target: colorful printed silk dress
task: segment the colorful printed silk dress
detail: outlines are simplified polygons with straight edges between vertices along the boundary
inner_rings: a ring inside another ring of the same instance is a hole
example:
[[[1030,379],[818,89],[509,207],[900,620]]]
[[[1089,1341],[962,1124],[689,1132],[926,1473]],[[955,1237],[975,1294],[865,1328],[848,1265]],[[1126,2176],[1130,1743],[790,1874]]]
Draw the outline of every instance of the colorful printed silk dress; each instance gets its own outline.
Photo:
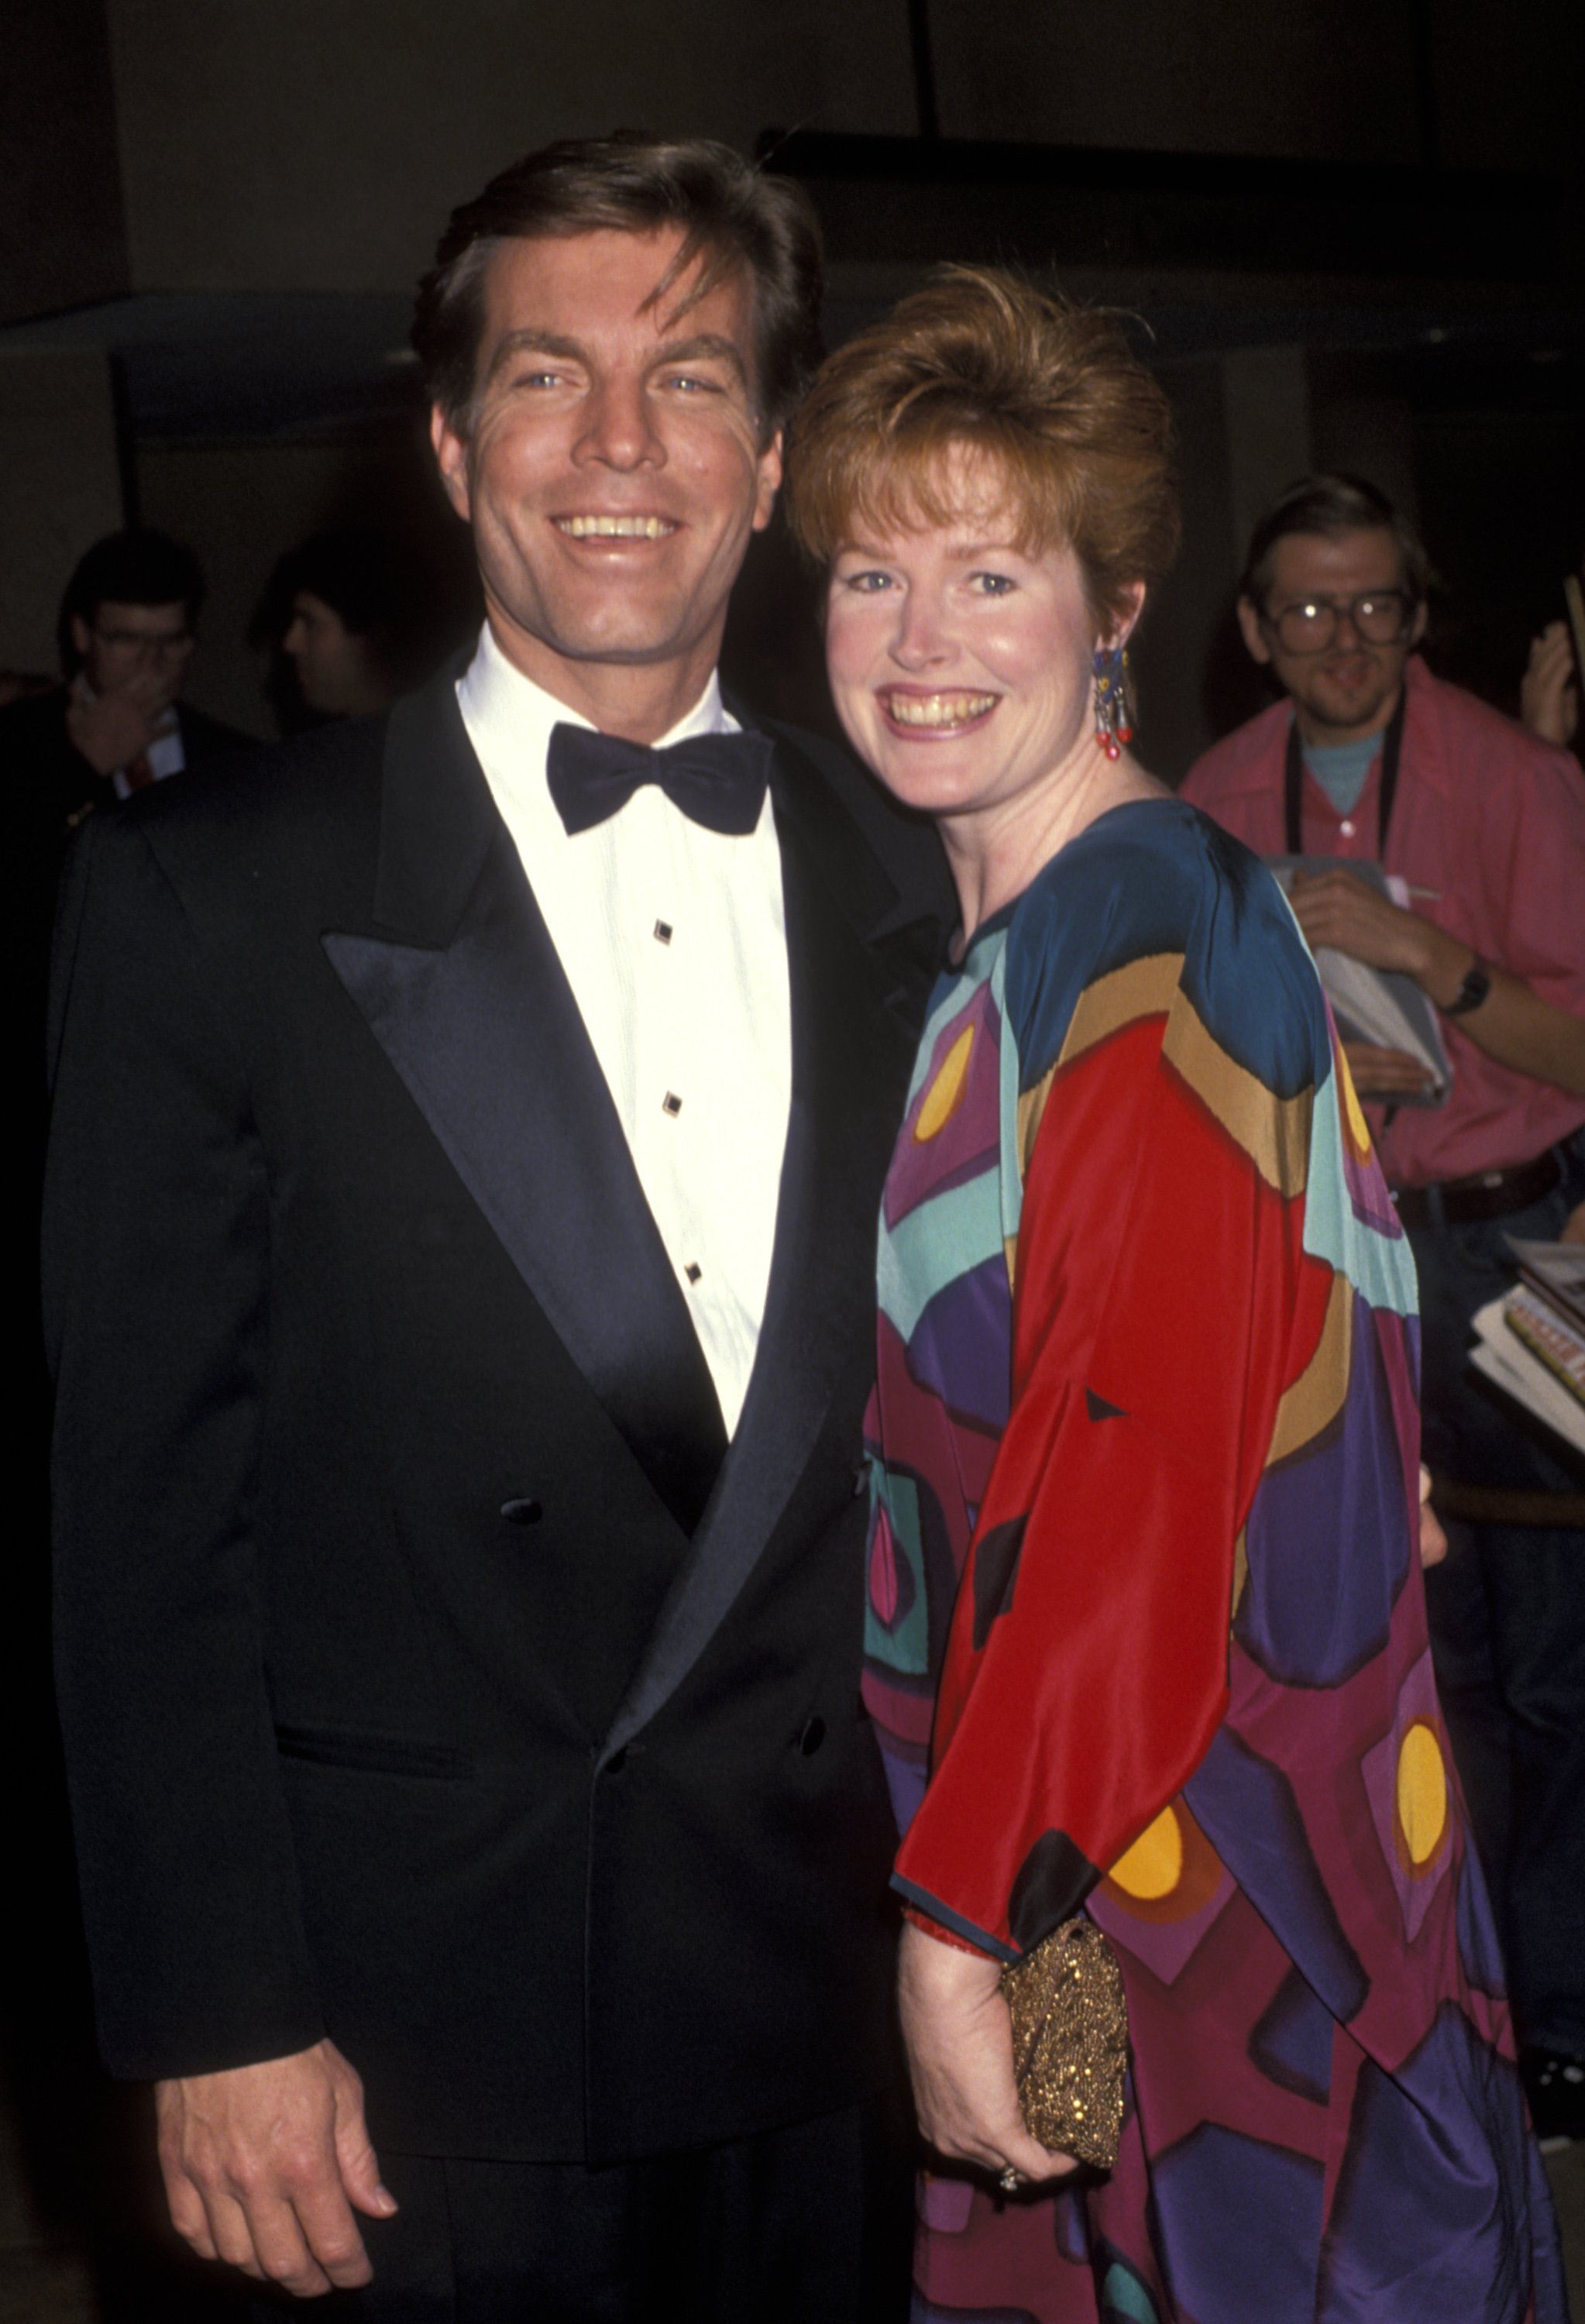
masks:
[[[937,985],[882,1206],[866,1680],[905,1833],[895,1883],[923,1913],[1000,1959],[1016,1958],[1083,1901],[1120,1955],[1131,2018],[1131,2096],[1117,2169],[1080,2193],[1003,2199],[945,2176],[923,2181],[915,2318],[1144,2324],[1553,2324],[1566,2314],[1551,2206],[1524,2110],[1489,1910],[1465,1825],[1430,1669],[1418,1554],[1415,1277],[1307,953],[1276,886],[1253,856],[1188,807],[1164,799],[1115,808],[1066,847]]]

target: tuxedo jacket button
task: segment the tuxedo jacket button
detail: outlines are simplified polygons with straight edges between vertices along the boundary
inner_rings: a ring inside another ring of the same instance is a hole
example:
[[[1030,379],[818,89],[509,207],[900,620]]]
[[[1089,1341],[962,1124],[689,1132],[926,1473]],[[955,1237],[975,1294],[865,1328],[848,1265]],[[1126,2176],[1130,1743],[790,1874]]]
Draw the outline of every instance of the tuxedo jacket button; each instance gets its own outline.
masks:
[[[534,1525],[541,1519],[543,1513],[542,1505],[538,1499],[530,1498],[511,1498],[502,1504],[500,1511],[501,1517],[509,1524],[523,1526]]]
[[[813,1715],[806,1721],[798,1738],[799,1748],[805,1757],[811,1757],[821,1748],[825,1736],[825,1723],[820,1716]]]

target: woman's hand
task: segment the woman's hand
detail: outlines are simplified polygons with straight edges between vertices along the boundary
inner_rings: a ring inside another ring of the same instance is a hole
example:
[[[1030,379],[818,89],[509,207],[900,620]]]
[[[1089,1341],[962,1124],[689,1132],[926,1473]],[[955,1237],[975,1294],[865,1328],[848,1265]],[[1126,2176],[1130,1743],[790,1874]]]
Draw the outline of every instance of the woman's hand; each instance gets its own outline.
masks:
[[[1000,2173],[1010,2167],[1031,2181],[1059,2180],[1078,2168],[1073,2158],[1046,2149],[1031,2137],[1023,2122],[1014,2080],[1010,2023],[995,1961],[933,1940],[910,1923],[904,1926],[899,1959],[899,2006],[919,2126],[926,2139],[941,2155]]]
[[[1428,1568],[1443,1561],[1448,1554],[1448,1538],[1432,1504],[1433,1478],[1423,1462],[1419,1471],[1420,1485],[1419,1551],[1422,1568]]]

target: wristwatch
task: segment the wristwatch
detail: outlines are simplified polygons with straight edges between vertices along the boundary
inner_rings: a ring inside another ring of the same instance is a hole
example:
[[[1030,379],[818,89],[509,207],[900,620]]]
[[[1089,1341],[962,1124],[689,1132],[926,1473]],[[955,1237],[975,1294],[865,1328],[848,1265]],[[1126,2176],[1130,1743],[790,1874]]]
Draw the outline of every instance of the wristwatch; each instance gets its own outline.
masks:
[[[1449,1003],[1437,1003],[1442,1013],[1450,1017],[1461,1016],[1474,1010],[1487,999],[1491,988],[1491,972],[1478,954],[1474,954],[1455,997]]]

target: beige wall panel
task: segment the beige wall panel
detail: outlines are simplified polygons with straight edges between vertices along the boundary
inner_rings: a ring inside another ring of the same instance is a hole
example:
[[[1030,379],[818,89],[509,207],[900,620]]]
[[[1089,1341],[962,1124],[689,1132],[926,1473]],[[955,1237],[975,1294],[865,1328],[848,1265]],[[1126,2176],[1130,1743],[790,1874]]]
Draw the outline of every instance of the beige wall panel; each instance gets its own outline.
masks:
[[[1240,0],[1116,0],[1107,7],[1070,5],[1070,0],[978,0],[972,8],[935,0],[931,18],[942,131],[946,135],[1188,152],[1401,161],[1417,159],[1407,0],[1307,0],[1295,6],[1256,8]]]
[[[571,8],[514,0],[108,0],[134,285],[140,288],[405,289],[427,262],[449,209],[516,155],[558,134],[604,134],[620,124],[722,137],[746,150],[768,124],[907,132],[915,124],[904,5],[853,6],[851,0],[584,0]]]
[[[55,627],[60,601],[76,562],[93,541],[124,521],[109,365],[98,351],[6,351],[0,352],[0,662],[2,668],[50,674],[57,669]]]
[[[1235,351],[1221,358],[1230,487],[1229,507],[1234,573],[1240,572],[1255,524],[1285,487],[1311,470],[1313,464],[1309,374],[1305,349],[1291,346]]]
[[[1309,368],[1315,469],[1359,474],[1381,489],[1411,522],[1419,522],[1415,416],[1406,397],[1383,391],[1341,392],[1332,385],[1337,366],[1312,356]]]

